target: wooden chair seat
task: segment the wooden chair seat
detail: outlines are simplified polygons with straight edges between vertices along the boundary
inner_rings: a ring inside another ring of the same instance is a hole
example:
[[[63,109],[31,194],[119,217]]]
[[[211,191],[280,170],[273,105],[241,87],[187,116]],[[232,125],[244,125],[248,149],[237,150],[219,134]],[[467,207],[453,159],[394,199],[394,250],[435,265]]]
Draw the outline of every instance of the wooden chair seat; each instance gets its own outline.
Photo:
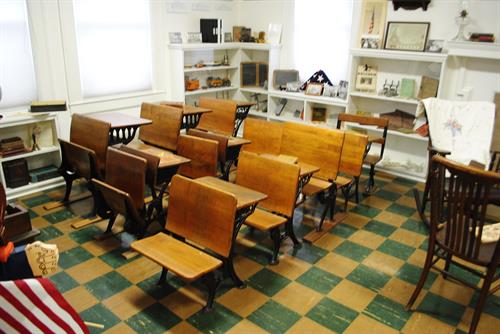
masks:
[[[135,241],[131,244],[132,249],[138,252],[179,276],[188,281],[193,281],[202,276],[219,268],[223,263],[221,260],[217,259],[198,249],[174,238],[164,233],[157,233],[156,235],[143,239]]]
[[[246,219],[245,224],[252,227],[262,231],[266,231],[270,230],[287,222],[287,219],[283,217],[258,208]]]
[[[323,192],[329,189],[332,185],[332,183],[318,178],[312,177],[308,183],[304,186],[302,191],[304,195],[309,196],[311,196],[321,192]]]
[[[336,186],[337,184],[337,188],[341,188],[346,186],[353,182],[353,179],[348,177],[342,176],[338,175],[335,181]]]

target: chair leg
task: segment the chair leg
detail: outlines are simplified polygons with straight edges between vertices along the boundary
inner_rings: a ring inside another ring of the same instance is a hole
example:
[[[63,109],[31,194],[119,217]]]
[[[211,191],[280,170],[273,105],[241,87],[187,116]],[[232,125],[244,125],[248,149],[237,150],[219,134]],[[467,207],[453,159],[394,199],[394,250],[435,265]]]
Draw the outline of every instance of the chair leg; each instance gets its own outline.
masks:
[[[432,264],[434,246],[434,242],[432,245],[430,243],[427,253],[424,266],[421,273],[419,280],[416,287],[405,308],[408,312],[409,311],[417,298],[423,287],[427,278],[429,272],[431,268]]]
[[[112,228],[116,219],[117,215],[117,214],[113,212],[110,217],[109,220],[107,227],[107,228],[104,234],[108,234],[112,232]]]
[[[208,295],[207,304],[203,307],[203,312],[210,312],[212,309],[217,287],[218,286],[220,281],[215,278],[215,276],[214,272],[211,272],[203,276],[203,281],[207,287],[208,291]]]
[[[158,286],[165,284],[168,271],[169,270],[163,267],[162,270],[161,275],[158,282],[157,283]]]
[[[336,202],[337,194],[337,190],[336,185],[333,185],[330,190],[329,193],[330,212],[330,220],[333,220],[335,211]]]
[[[270,230],[271,237],[273,241],[273,254],[270,263],[270,265],[275,265],[279,263],[278,255],[281,243],[280,232],[279,226],[274,228]]]
[[[370,166],[369,178],[367,181],[364,194],[367,195],[371,195],[374,189],[375,183],[374,179],[375,171],[375,165],[373,164],[371,165]]]
[[[285,224],[286,235],[287,235],[290,237],[294,244],[294,247],[298,247],[302,244],[301,243],[297,238],[294,232],[293,225],[293,214]]]
[[[359,176],[357,177],[355,177],[355,196],[356,204],[359,204]]]
[[[316,229],[318,232],[321,231],[323,224],[324,221],[328,212],[328,210],[331,206],[331,201],[329,200],[327,200],[324,205],[324,208],[321,217],[321,219]]]
[[[446,257],[445,263],[444,270],[442,273],[443,278],[446,279],[448,275],[447,276],[447,272],[449,272],[449,270],[451,263],[452,256],[449,252]]]
[[[73,178],[69,176],[65,175],[64,178],[66,185],[65,193],[62,202],[68,202],[72,188],[72,183],[73,185],[74,178]]]
[[[488,269],[480,292],[479,298],[476,305],[472,320],[471,325],[469,329],[469,334],[475,333],[481,315],[488,295],[490,287],[495,275],[496,270],[496,266],[491,265]]]

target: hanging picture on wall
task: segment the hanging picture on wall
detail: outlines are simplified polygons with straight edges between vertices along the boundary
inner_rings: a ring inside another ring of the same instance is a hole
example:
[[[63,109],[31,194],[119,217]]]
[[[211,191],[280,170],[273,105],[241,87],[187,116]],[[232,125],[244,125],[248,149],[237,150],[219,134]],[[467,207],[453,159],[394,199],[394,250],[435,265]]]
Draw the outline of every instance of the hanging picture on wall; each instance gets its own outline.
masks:
[[[430,22],[388,22],[384,49],[392,50],[413,51],[417,51],[424,52],[428,36],[430,26]]]
[[[361,15],[361,24],[359,38],[360,44],[359,46],[363,48],[380,48],[381,47],[380,43],[376,43],[376,47],[374,43],[367,44],[368,40],[372,42],[376,40],[382,41],[384,32],[387,8],[387,0],[363,0]]]

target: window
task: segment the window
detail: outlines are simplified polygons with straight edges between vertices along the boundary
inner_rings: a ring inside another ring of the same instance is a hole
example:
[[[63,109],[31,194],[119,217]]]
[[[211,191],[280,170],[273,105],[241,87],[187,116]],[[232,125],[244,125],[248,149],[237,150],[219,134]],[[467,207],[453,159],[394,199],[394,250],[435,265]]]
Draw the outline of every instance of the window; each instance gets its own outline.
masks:
[[[302,79],[306,80],[315,72],[321,69],[327,74],[332,83],[338,83],[338,80],[347,80],[351,31],[353,0],[330,1],[314,0],[295,0],[295,26],[294,35],[295,67],[300,73]]]
[[[0,85],[2,93],[0,104],[0,108],[10,108],[29,104],[33,100],[37,100],[37,92],[35,74],[29,31],[27,10],[25,1],[3,0],[0,3]]]
[[[80,72],[81,87],[83,98],[95,97],[105,95],[148,90],[152,88],[152,67],[151,40],[149,10],[149,1],[139,0],[75,0],[73,4],[76,31],[78,60]]]

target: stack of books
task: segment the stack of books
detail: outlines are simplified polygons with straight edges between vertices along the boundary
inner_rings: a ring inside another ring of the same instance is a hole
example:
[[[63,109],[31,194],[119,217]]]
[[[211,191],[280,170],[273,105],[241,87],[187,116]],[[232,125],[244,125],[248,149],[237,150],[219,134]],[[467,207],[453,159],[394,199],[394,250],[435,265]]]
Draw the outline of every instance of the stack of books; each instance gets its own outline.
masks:
[[[7,156],[26,152],[26,149],[22,140],[20,137],[9,137],[11,138],[2,139],[0,142],[0,156],[4,157]]]
[[[495,40],[495,38],[494,34],[488,33],[472,33],[470,36],[470,41],[479,42],[488,42],[493,43]]]

